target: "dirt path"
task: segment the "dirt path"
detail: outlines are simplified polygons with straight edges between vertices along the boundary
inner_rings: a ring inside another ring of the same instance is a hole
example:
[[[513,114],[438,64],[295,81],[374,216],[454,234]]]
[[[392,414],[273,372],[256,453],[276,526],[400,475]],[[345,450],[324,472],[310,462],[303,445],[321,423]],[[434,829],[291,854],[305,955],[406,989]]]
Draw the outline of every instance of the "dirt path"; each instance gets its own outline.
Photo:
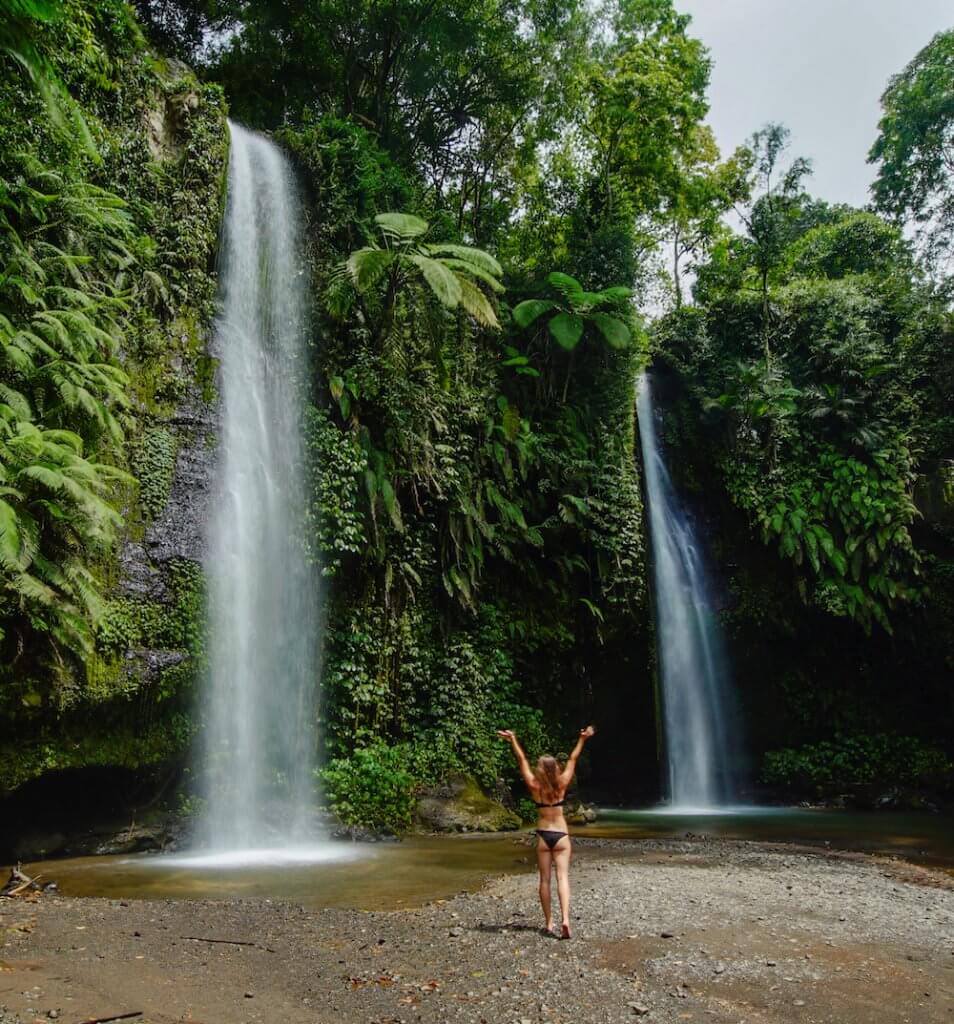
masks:
[[[310,909],[268,900],[205,902],[43,898],[0,902],[0,1023],[13,1024],[60,1019],[68,1024],[138,1010],[142,1024],[258,1024],[409,1024],[454,1021],[491,1024],[617,1024],[625,1021],[817,1024],[954,1024],[954,887],[945,876],[857,856],[811,854],[785,847],[714,841],[580,844],[574,872],[576,938],[567,943],[540,935],[534,882],[528,875],[493,879],[481,891],[415,910],[386,913]]]

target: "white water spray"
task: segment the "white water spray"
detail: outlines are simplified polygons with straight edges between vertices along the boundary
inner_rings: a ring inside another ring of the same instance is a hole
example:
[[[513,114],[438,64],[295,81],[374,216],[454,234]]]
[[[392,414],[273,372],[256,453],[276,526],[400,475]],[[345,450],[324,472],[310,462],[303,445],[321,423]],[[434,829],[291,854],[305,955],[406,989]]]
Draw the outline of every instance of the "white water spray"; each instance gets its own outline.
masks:
[[[740,753],[735,734],[734,704],[719,625],[716,620],[698,537],[689,516],[676,495],[658,442],[650,379],[645,375],[638,384],[637,409],[652,542],[656,633],[661,688],[668,794],[673,809],[710,810],[727,805],[732,800],[734,768]]]
[[[299,233],[302,219],[294,174],[281,150],[267,139],[232,123],[224,235],[220,253],[220,309],[212,351],[218,359],[221,406],[216,498],[207,525],[207,575],[209,586],[209,674],[205,712],[204,789],[206,808],[198,836],[202,846],[217,851],[261,853],[263,847],[292,847],[310,838],[316,740],[315,705],[320,673],[320,623],[316,579],[299,541],[304,515],[300,418],[306,363],[306,289]]]

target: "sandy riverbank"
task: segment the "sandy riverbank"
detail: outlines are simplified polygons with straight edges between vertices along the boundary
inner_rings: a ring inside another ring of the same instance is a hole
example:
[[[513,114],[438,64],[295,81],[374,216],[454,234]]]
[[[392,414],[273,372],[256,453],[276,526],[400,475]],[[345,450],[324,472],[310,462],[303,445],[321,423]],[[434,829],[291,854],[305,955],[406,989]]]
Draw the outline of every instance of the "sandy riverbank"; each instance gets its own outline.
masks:
[[[126,901],[43,896],[35,902],[0,900],[0,1023],[7,1024],[56,1019],[69,1023],[141,1010],[143,1024],[280,1024],[407,1024],[460,1021],[482,1024],[616,1024],[623,1021],[834,1024],[937,1024],[954,1022],[954,886],[950,877],[886,860],[732,841],[622,842],[581,840],[574,870],[574,940],[563,943],[541,935],[534,880],[526,875],[493,878],[480,891],[414,910],[374,913],[335,909],[318,911],[274,900]]]

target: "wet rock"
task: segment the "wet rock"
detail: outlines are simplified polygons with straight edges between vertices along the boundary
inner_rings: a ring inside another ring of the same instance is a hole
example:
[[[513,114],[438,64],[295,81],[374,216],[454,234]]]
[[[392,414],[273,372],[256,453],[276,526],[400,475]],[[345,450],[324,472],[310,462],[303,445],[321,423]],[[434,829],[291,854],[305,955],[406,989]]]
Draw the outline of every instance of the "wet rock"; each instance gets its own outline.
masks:
[[[417,817],[420,824],[435,831],[512,831],[521,828],[520,818],[501,804],[484,793],[472,778],[464,776],[449,779],[441,785],[425,790],[417,804]]]

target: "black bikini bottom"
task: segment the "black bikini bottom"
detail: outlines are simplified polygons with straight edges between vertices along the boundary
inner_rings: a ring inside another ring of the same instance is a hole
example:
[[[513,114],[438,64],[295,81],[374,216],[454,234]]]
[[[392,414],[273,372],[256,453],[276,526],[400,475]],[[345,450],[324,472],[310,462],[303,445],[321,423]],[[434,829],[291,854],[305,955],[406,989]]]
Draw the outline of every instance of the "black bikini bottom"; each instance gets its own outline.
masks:
[[[553,830],[537,829],[536,833],[546,844],[549,849],[552,851],[562,838],[569,834],[566,832]]]

